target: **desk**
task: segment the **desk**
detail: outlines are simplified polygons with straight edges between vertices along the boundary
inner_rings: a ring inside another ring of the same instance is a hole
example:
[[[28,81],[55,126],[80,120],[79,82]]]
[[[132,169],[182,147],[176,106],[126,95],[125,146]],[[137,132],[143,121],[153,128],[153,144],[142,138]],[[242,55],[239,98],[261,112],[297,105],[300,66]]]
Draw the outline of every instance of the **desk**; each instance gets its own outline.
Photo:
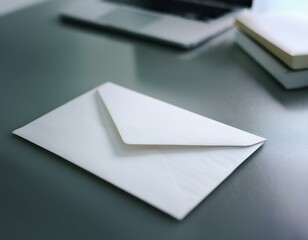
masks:
[[[64,5],[75,1],[55,0],[0,18],[0,117],[0,240],[17,239],[67,239],[155,239],[159,240],[182,239],[250,239],[308,239],[308,89],[286,91],[240,49],[234,43],[234,29],[206,43],[198,49],[187,52],[137,39],[59,21],[57,14]],[[106,81],[111,81],[213,119],[267,138],[266,144],[248,159],[207,198],[180,223],[167,215],[57,156],[11,134],[12,131]]]

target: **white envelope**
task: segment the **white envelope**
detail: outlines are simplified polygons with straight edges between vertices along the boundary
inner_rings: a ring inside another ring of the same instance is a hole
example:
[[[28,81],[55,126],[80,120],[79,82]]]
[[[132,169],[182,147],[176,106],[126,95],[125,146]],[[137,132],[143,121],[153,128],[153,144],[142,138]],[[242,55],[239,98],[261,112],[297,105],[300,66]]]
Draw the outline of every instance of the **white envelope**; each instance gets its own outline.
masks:
[[[56,109],[23,127],[12,132],[58,155],[150,204],[179,220],[183,218],[206,197],[246,159],[264,143],[265,139],[160,101],[111,83],[106,83],[94,89]]]

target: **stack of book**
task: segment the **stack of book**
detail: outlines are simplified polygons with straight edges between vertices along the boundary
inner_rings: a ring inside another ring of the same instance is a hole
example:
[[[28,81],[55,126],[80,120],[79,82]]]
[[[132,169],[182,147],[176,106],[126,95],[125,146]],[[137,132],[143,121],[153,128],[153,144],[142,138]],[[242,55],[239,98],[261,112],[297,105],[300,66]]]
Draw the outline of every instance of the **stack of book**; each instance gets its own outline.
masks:
[[[287,89],[293,89],[308,86],[308,18],[302,16],[286,14],[257,15],[247,11],[237,17],[236,23],[238,30],[236,38],[236,43],[243,49]]]

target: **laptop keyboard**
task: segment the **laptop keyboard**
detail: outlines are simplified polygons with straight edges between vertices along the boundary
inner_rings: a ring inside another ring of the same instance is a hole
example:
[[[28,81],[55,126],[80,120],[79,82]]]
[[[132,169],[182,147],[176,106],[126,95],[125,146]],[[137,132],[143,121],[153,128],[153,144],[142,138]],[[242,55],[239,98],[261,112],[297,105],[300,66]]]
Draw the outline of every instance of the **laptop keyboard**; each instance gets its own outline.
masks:
[[[101,18],[97,20],[102,23],[106,26],[112,26],[116,28],[132,30],[140,29],[160,19],[160,17],[153,15],[146,14],[134,11],[120,10],[116,10],[102,17]]]
[[[184,17],[185,18],[203,21],[207,21],[215,19],[227,14],[231,12],[232,10],[233,9],[220,8],[216,7],[202,6],[202,7],[194,9],[193,9],[190,11],[184,11],[180,10],[176,11],[177,10],[164,11],[172,14],[173,14]]]

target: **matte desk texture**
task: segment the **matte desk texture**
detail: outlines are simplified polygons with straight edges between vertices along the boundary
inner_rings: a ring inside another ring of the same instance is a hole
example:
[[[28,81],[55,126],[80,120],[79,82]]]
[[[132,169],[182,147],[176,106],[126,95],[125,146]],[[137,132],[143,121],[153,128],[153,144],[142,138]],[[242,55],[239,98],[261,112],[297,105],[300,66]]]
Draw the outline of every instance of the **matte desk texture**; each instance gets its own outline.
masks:
[[[145,239],[149,240],[214,239],[308,239],[308,89],[287,91],[240,49],[234,42],[234,30],[229,31],[209,41],[199,48],[188,52],[134,38],[60,21],[57,13],[66,5],[75,1],[53,0],[0,18],[0,144],[0,240],[19,239],[92,239]],[[177,221],[156,209],[53,154],[11,134],[12,130],[18,128],[106,81],[111,81],[221,122],[267,138],[267,142],[243,164],[188,216],[182,221]]]

